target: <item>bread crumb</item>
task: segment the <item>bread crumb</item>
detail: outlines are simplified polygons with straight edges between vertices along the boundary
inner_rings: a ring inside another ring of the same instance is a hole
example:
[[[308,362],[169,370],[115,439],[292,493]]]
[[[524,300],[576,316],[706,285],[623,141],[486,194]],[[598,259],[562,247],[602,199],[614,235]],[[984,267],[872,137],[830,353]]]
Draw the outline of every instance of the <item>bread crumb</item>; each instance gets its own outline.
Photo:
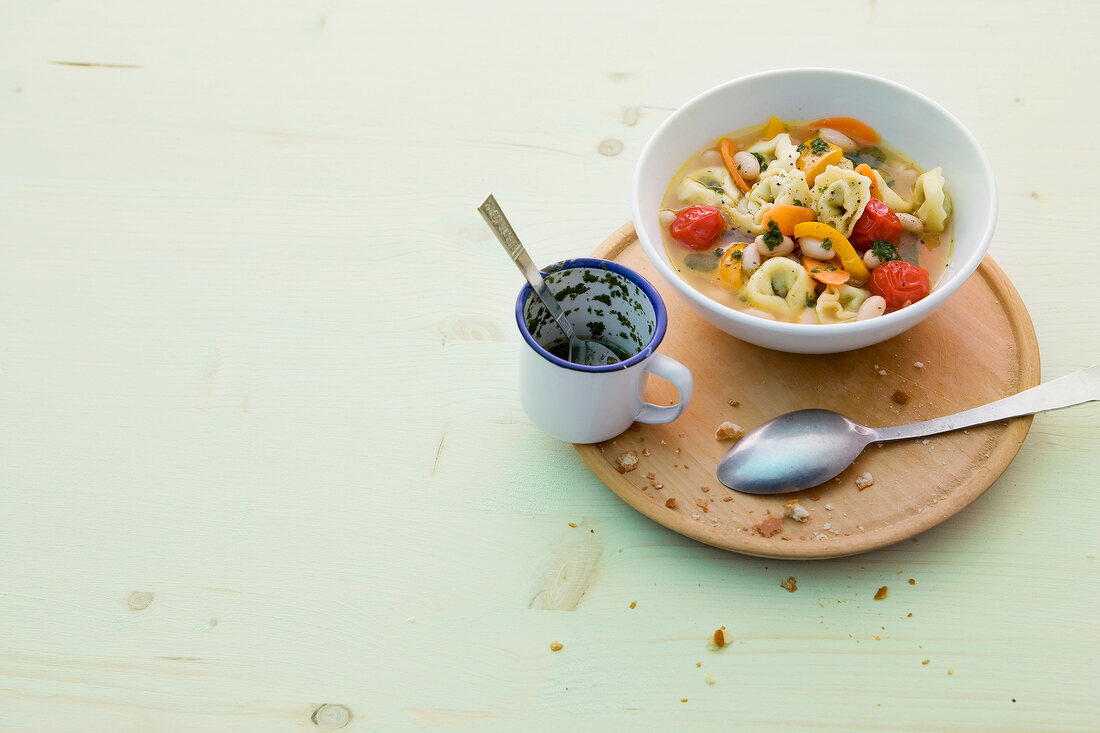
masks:
[[[885,370],[881,370],[880,368],[877,373],[881,376],[886,376],[888,372]]]
[[[915,579],[911,578],[907,580],[910,585],[915,585],[916,583]]]
[[[781,587],[782,587],[791,593],[795,592],[797,589],[796,578],[793,576],[789,576],[780,583]]]
[[[679,507],[676,499],[673,497],[671,497],[666,500],[665,505],[668,508],[675,510]]]
[[[910,400],[909,395],[905,392],[901,390],[895,390],[892,395],[892,400],[896,403],[902,405],[907,404]]]
[[[878,601],[882,600],[886,598],[888,593],[888,586],[882,586],[877,591],[874,596],[874,600]]]
[[[784,515],[800,522],[804,522],[808,521],[811,515],[797,500],[792,500],[784,504]]]
[[[782,518],[775,516],[769,516],[751,528],[765,537],[771,537],[781,531],[782,527]]]
[[[697,662],[696,665],[697,668],[700,668],[701,666],[701,662]]]
[[[561,643],[557,641],[553,641],[550,645],[551,651],[555,652],[559,651],[564,647]]]
[[[729,421],[724,421],[716,428],[715,436],[717,440],[740,440],[744,435],[743,429],[738,425]]]
[[[681,703],[687,703],[689,699],[685,698],[680,699]]]
[[[695,499],[695,504],[705,513],[709,512],[709,506],[707,500],[700,498]]]
[[[726,627],[724,626],[714,631],[712,638],[714,646],[720,649],[726,646],[725,631]]]
[[[739,401],[735,400],[729,400],[728,403],[731,407],[735,407],[733,408],[739,407],[740,403]]]
[[[617,458],[615,462],[615,467],[618,472],[623,473],[629,472],[635,470],[638,465],[638,459],[637,454],[633,451],[626,451]]]
[[[834,509],[834,507],[831,503],[827,503],[825,506],[825,509],[830,511]]]
[[[577,524],[573,522],[569,522],[568,525],[570,527],[575,528],[578,526]]]
[[[711,489],[707,486],[701,486],[701,489],[704,493],[708,493],[710,490]]]
[[[642,449],[642,455],[647,457],[651,455],[652,454],[651,450],[647,447]]]
[[[706,678],[706,684],[710,685],[714,685],[715,681],[713,677],[710,673],[707,673]]]
[[[874,481],[872,474],[869,472],[865,472],[855,478],[855,486],[861,491],[873,485]]]
[[[632,601],[629,606],[630,609],[635,609],[637,604],[637,602],[636,601]]]
[[[645,478],[649,480],[653,480],[656,478],[656,474],[653,472],[647,472],[644,476]]]
[[[654,488],[658,490],[662,490],[664,488],[664,484],[659,482],[654,484]]]
[[[725,496],[723,499],[724,502],[731,502],[733,501],[733,497],[731,496]]]
[[[913,366],[917,368],[923,368],[924,364],[919,361],[915,361],[917,362],[914,362]]]
[[[930,663],[930,659],[925,659],[920,663],[923,665],[927,665]]]

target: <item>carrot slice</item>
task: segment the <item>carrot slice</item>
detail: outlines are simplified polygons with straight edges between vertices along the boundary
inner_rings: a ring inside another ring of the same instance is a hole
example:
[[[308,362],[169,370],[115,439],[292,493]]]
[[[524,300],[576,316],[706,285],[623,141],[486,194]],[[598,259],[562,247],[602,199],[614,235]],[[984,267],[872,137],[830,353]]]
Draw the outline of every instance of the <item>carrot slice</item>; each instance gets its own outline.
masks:
[[[882,198],[876,177],[873,174],[872,168],[867,163],[862,163],[855,167],[855,172],[870,179],[871,183],[870,191],[872,196],[877,199],[882,200]]]
[[[837,257],[828,262],[802,255],[802,264],[812,278],[828,285],[840,285],[846,283],[851,277],[850,273],[844,269]]]
[[[782,234],[786,236],[793,236],[795,226],[800,223],[813,221],[817,218],[814,210],[803,206],[780,204],[776,204],[768,210],[761,222],[763,226],[767,227],[769,221],[775,220]]]
[[[723,161],[733,181],[741,191],[747,193],[750,188],[741,176],[733,159],[734,154],[737,152],[733,143],[728,139],[723,138],[719,145],[719,151]]]
[[[816,130],[825,127],[838,131],[846,135],[858,144],[865,147],[878,143],[882,139],[874,129],[862,122],[852,117],[830,117],[817,120],[809,124],[807,128],[811,130]]]
[[[796,225],[794,233],[795,238],[810,237],[821,239],[828,238],[842,265],[851,275],[854,280],[865,282],[870,278],[870,273],[859,254],[847,239],[842,234],[832,227],[822,222],[806,222]]]
[[[767,123],[763,132],[763,140],[771,140],[777,135],[786,132],[786,126],[773,114]]]

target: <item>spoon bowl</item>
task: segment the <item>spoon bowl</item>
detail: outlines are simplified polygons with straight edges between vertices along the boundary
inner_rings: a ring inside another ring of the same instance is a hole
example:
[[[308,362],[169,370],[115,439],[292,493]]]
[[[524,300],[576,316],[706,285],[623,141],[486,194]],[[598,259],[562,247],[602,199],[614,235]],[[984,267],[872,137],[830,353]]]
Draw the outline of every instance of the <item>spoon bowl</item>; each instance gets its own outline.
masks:
[[[747,493],[768,494],[792,492],[820,484],[836,476],[852,463],[870,441],[873,431],[835,412],[821,409],[807,409],[784,414],[769,421],[749,433],[727,452],[718,465],[718,477],[725,486]]]

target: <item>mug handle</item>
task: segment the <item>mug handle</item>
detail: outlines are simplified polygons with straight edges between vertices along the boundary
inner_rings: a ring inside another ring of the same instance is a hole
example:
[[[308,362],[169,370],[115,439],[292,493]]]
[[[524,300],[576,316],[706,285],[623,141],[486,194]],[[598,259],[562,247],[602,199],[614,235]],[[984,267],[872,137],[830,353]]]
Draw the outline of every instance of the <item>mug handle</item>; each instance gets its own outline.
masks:
[[[653,353],[645,365],[645,371],[661,377],[672,383],[678,393],[679,403],[669,406],[661,406],[646,402],[635,420],[641,423],[655,424],[668,423],[679,417],[690,401],[692,395],[693,381],[691,372],[682,364],[676,360],[661,354]]]

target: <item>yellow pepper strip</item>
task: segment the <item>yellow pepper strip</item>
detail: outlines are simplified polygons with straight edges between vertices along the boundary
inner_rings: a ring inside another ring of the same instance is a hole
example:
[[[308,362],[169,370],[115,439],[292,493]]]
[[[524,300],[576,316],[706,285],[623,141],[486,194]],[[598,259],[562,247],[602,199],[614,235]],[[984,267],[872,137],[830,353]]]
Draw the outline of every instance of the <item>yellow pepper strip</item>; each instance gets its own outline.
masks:
[[[764,140],[771,140],[777,135],[786,132],[786,127],[774,114],[769,120],[766,125],[762,135]]]
[[[802,255],[802,264],[812,278],[828,285],[840,285],[846,283],[851,277],[850,273],[843,269],[841,262],[835,257],[829,261],[824,261]]]
[[[808,185],[812,187],[815,179],[829,165],[835,165],[843,156],[843,150],[837,146],[821,140],[816,147],[827,146],[824,152],[817,154],[813,152],[814,147],[808,139],[796,163],[797,167],[805,173]]]
[[[796,225],[794,229],[795,238],[808,237],[816,238],[822,240],[829,239],[833,250],[839,258],[844,269],[850,273],[853,280],[865,282],[870,278],[870,273],[855,249],[843,235],[832,227],[821,222],[805,222]]]
[[[741,262],[741,254],[734,255],[735,252],[741,253],[747,245],[747,243],[738,243],[730,246],[725,252],[719,263],[719,277],[726,283],[738,289],[743,286],[743,272]]]
[[[735,146],[731,140],[723,138],[719,145],[719,149],[721,157],[733,181],[742,192],[746,193],[751,189],[741,176],[736,163],[733,158],[737,151]]]

